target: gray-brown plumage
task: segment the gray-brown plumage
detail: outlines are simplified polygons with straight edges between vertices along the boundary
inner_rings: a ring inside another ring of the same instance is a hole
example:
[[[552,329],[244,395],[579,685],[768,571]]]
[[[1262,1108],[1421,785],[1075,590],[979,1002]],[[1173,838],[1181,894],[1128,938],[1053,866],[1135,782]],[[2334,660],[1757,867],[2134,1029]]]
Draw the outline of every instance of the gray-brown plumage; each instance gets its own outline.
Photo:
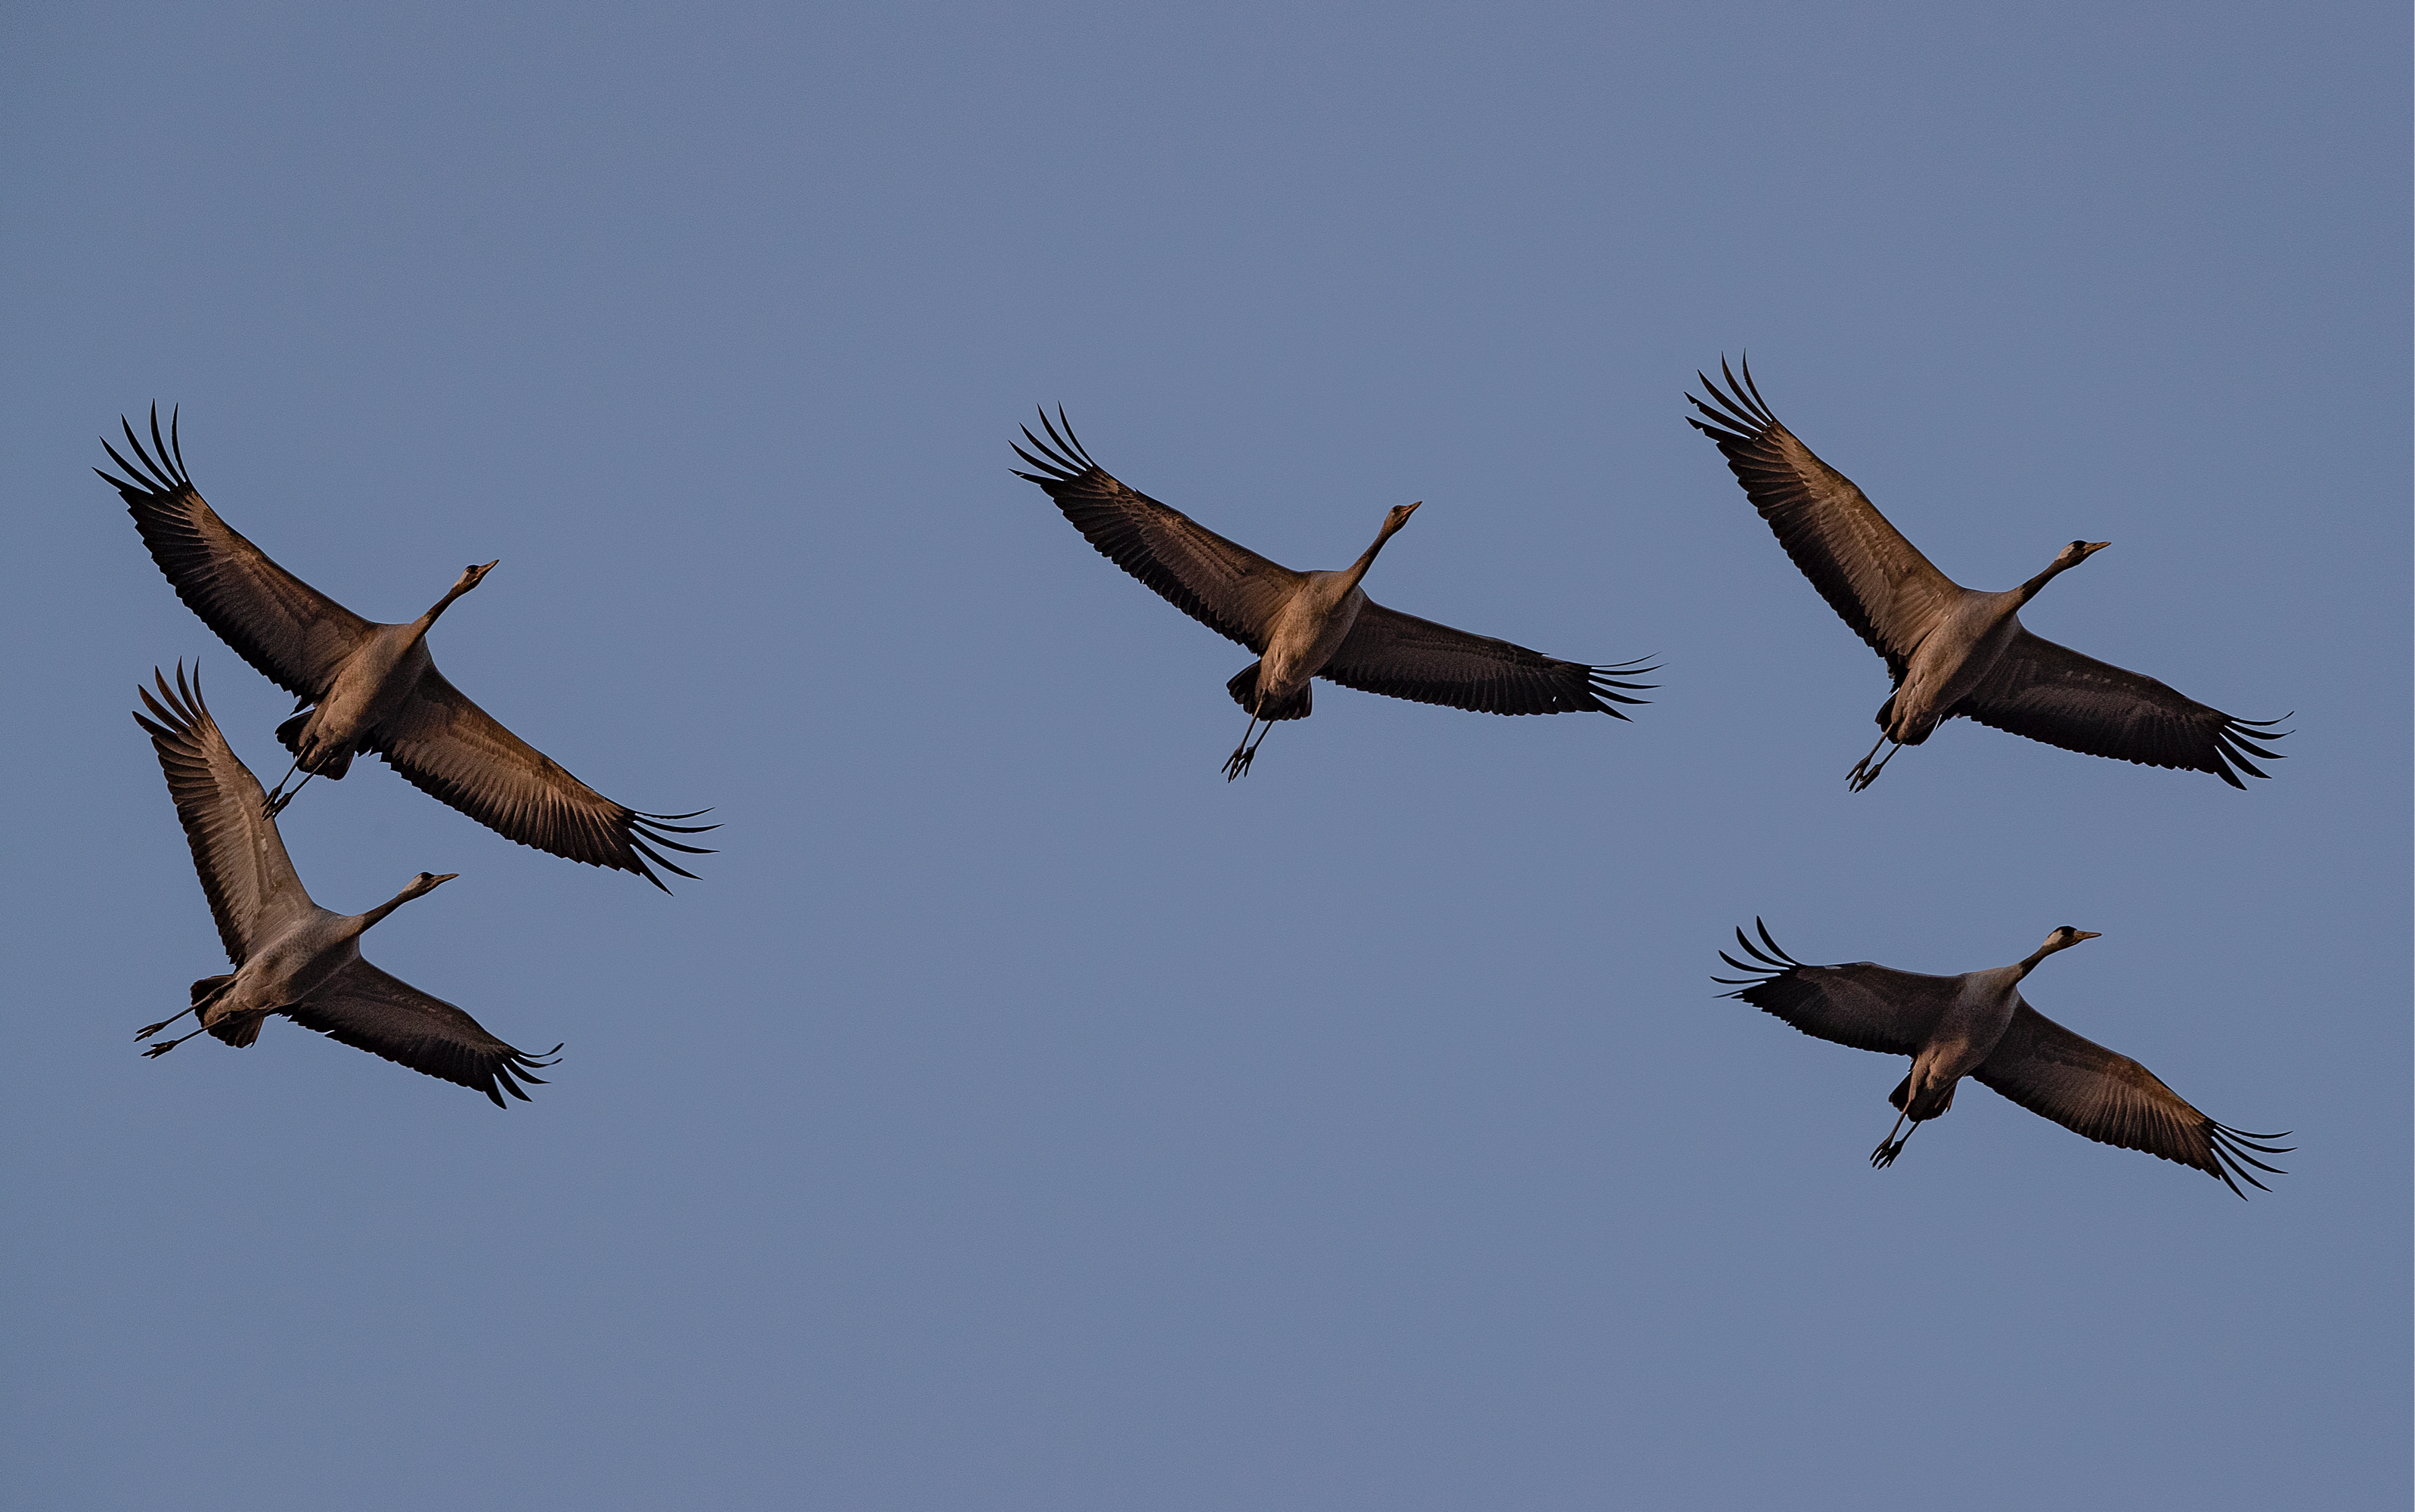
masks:
[[[1645,702],[1623,694],[1652,686],[1625,680],[1655,669],[1633,662],[1603,667],[1577,664],[1391,610],[1370,600],[1358,585],[1383,546],[1407,521],[1418,503],[1390,509],[1375,540],[1351,567],[1340,572],[1294,572],[1234,543],[1109,475],[1083,449],[1060,412],[1054,425],[1042,413],[1047,442],[1023,430],[1033,450],[1014,449],[1037,472],[1015,473],[1042,487],[1096,549],[1193,619],[1257,653],[1260,659],[1228,681],[1227,691],[1252,716],[1243,740],[1225,764],[1228,781],[1247,771],[1257,749],[1249,740],[1259,725],[1309,717],[1314,676],[1373,694],[1477,711],[1512,715],[1597,711],[1626,719],[1615,705]]]
[[[1753,385],[1748,362],[1742,382],[1722,364],[1727,391],[1699,373],[1711,400],[1687,396],[1706,419],[1687,418],[1717,443],[1744,489],[1792,561],[1846,622],[1884,659],[1896,691],[1875,716],[1884,734],[1848,776],[1855,791],[1867,786],[1901,746],[1921,744],[1942,721],[1959,716],[2065,749],[2159,767],[2207,771],[2242,789],[2237,771],[2262,777],[2247,757],[2279,758],[2254,742],[2280,738],[2276,721],[2243,720],[2188,698],[2158,681],[2095,660],[2027,632],[2016,612],[2053,578],[2110,544],[2073,541],[2040,574],[2014,590],[1993,594],[1962,588],[1946,577],[1898,531],[1852,482],[1827,466],[1773,416]]]
[[[1736,931],[1748,961],[1720,951],[1722,961],[1749,974],[1746,979],[1712,979],[1741,990],[1727,995],[1766,1010],[1807,1034],[1859,1049],[1913,1057],[1913,1069],[1888,1097],[1899,1113],[1895,1129],[1937,1117],[1950,1108],[1958,1080],[1967,1075],[2024,1107],[2097,1142],[2141,1151],[2208,1172],[2242,1197],[2233,1175],[2265,1190],[2248,1168],[2282,1174],[2245,1152],[2287,1153],[2261,1142],[2288,1135],[2246,1133],[2213,1121],[2179,1097],[2138,1062],[2086,1040],[2040,1014],[2023,1000],[2018,984],[2046,956],[2098,936],[2061,926],[2032,955],[2010,966],[1950,976],[1921,975],[1868,963],[1809,966],[1786,954],[1758,920],[1759,944]],[[1893,1130],[1872,1154],[1873,1165],[1889,1166],[1904,1145]]]
[[[152,740],[227,955],[236,971],[193,982],[189,1008],[200,1027],[144,1052],[153,1057],[202,1032],[238,1048],[253,1043],[269,1014],[281,1013],[306,1027],[416,1070],[486,1093],[500,1108],[505,1093],[528,1101],[519,1082],[543,1084],[532,1071],[553,1062],[518,1050],[490,1034],[463,1010],[393,978],[360,957],[358,937],[401,905],[429,892],[458,874],[420,874],[392,900],[362,915],[339,916],[313,903],[290,861],[258,781],[233,754],[201,697],[197,671],[189,687],[181,663],[174,690],[155,669],[158,694],[139,689],[150,717],[133,715]],[[137,1040],[147,1040],[185,1014],[139,1030]]]
[[[221,520],[197,492],[186,473],[173,425],[163,442],[153,409],[150,427],[156,455],[121,421],[136,463],[103,445],[128,477],[95,471],[120,492],[144,543],[178,596],[252,666],[297,698],[296,711],[276,733],[304,775],[341,780],[355,755],[373,751],[412,784],[516,842],[580,862],[635,873],[668,891],[650,864],[692,878],[654,846],[696,855],[711,852],[669,838],[716,828],[674,823],[696,816],[640,813],[607,799],[508,730],[452,685],[434,666],[424,640],[428,628],[454,601],[478,585],[496,563],[471,566],[433,607],[405,625],[369,622],[293,576]],[[292,799],[281,784],[268,800],[273,815]]]

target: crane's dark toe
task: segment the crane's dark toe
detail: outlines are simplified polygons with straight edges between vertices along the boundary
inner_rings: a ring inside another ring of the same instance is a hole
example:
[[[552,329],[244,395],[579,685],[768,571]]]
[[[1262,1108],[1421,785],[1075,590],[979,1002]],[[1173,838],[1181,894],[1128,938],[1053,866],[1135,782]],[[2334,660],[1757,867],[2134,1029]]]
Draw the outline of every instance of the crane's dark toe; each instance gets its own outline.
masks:
[[[151,1046],[142,1052],[144,1058],[155,1058],[164,1055],[176,1046],[182,1040],[171,1040]]]
[[[147,1025],[137,1032],[136,1039],[138,1042],[148,1039],[164,1029],[173,1019]]]
[[[1904,748],[1903,743],[1887,735],[1883,735],[1849,772],[1849,786],[1852,791],[1862,791],[1874,783],[1895,754]]]

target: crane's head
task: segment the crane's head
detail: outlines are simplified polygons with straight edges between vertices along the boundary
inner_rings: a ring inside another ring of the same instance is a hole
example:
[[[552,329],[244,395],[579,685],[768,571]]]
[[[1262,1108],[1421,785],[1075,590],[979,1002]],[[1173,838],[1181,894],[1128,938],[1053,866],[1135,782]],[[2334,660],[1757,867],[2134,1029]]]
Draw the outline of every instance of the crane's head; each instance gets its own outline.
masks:
[[[490,561],[485,564],[472,564],[466,567],[457,581],[428,612],[424,618],[425,623],[431,623],[454,602],[476,587],[499,561]]]
[[[1404,506],[1395,506],[1388,511],[1380,533],[1384,538],[1388,538],[1404,526],[1415,512],[1421,506],[1422,500]]]
[[[363,914],[345,921],[349,935],[356,936],[378,923],[404,904],[423,896],[443,883],[454,879],[458,874],[430,874],[423,872],[415,876],[392,899]]]
[[[2100,933],[2080,930],[2069,925],[2062,925],[2051,933],[2041,948],[2041,955],[2069,948],[2086,940],[2100,937]]]
[[[2076,540],[2062,547],[2053,564],[2053,570],[2060,571],[2078,565],[2097,552],[2110,546],[2111,542],[2099,542],[2092,543]]]

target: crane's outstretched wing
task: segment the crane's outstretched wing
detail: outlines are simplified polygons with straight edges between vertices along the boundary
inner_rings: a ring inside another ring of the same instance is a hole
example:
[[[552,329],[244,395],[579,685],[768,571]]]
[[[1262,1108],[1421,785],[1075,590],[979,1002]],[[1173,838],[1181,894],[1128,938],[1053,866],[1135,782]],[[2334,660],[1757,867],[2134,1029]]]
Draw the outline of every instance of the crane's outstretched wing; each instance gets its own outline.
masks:
[[[1041,486],[1096,549],[1191,617],[1255,652],[1264,653],[1268,624],[1300,576],[1210,531],[1173,508],[1128,487],[1100,468],[1081,446],[1060,411],[1058,425],[1040,415],[1050,441],[1042,442],[1025,427],[1022,431],[1040,456],[1014,446],[1016,454],[1040,471],[1014,474]]]
[[[2009,732],[2071,750],[2152,766],[2209,772],[2243,790],[2234,769],[2265,778],[2248,758],[2279,759],[2280,756],[2255,743],[2288,734],[2272,727],[2280,721],[2244,721],[2188,698],[2157,680],[2110,666],[2020,629],[1985,681],[1949,711]]]
[[[201,697],[197,667],[189,686],[181,661],[175,689],[154,668],[159,696],[137,686],[151,719],[137,711],[133,717],[151,737],[225,950],[232,963],[241,966],[255,947],[309,915],[315,906],[292,864],[256,778],[233,754]]]
[[[1742,384],[1722,361],[1728,392],[1698,373],[1717,408],[1689,394],[1688,397],[1711,422],[1687,417],[1716,442],[1743,487],[1787,553],[1836,612],[1886,662],[1891,679],[1900,683],[1912,650],[1963,592],[1892,526],[1852,482],[1825,464],[1775,418],[1753,387],[1748,361]]]
[[[411,784],[516,842],[583,863],[632,872],[668,891],[647,862],[685,877],[695,876],[652,847],[700,855],[713,852],[671,839],[669,835],[699,833],[718,826],[683,826],[672,822],[697,814],[657,815],[636,811],[607,799],[507,729],[445,680],[430,662],[400,711],[369,733],[371,747]]]
[[[172,412],[170,437],[162,442],[153,408],[150,428],[157,456],[146,450],[123,417],[121,425],[140,465],[129,462],[104,441],[104,447],[128,478],[94,470],[120,492],[147,547],[179,598],[249,665],[288,692],[309,701],[324,697],[342,661],[374,633],[375,626],[292,576],[222,521],[194,489],[182,462]]]
[[[1890,1055],[1917,1055],[1958,991],[1960,979],[1904,972],[1868,962],[1830,966],[1808,966],[1786,954],[1757,918],[1758,946],[1739,927],[1736,939],[1752,960],[1740,960],[1721,951],[1721,960],[1750,974],[1745,979],[1712,979],[1742,989],[1728,995],[1771,1013],[1806,1034],[1855,1048]]]
[[[500,1107],[506,1107],[502,1093],[529,1101],[518,1082],[545,1085],[532,1070],[550,1066],[560,1045],[539,1056],[520,1052],[491,1035],[462,1009],[418,990],[356,956],[302,1003],[281,1010],[297,1024],[412,1070],[485,1093]]]
[[[2140,1151],[2210,1173],[2243,1198],[2233,1175],[2262,1190],[2268,1190],[2247,1168],[2284,1174],[2244,1152],[2287,1153],[2288,1149],[2257,1142],[2288,1135],[2248,1133],[2218,1124],[2179,1097],[2142,1065],[2068,1030],[2022,1003],[1989,1058],[1970,1075],[2019,1105],[2094,1141]]]
[[[1317,675],[1364,692],[1478,711],[1515,715],[1592,711],[1628,718],[1612,705],[1647,703],[1617,690],[1641,691],[1655,686],[1623,680],[1658,669],[1639,661],[1597,667],[1548,656],[1501,639],[1471,634],[1384,607],[1371,600],[1362,606],[1347,637]]]

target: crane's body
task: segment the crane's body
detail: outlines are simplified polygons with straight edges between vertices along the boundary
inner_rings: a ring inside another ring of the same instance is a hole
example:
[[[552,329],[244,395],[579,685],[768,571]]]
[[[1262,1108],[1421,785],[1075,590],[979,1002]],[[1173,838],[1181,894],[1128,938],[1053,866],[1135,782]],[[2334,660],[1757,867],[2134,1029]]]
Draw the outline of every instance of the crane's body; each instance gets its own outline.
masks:
[[[1832,966],[1806,965],[1788,955],[1758,921],[1759,943],[1736,931],[1746,960],[1720,951],[1722,960],[1750,975],[1743,979],[1713,979],[1740,990],[1725,995],[1750,1003],[1809,1035],[1858,1049],[1912,1057],[1911,1070],[1887,1097],[1898,1118],[1870,1158],[1875,1166],[1892,1165],[1911,1135],[1895,1137],[1908,1120],[1914,1129],[1948,1111],[1962,1079],[1977,1080],[2015,1102],[2093,1140],[2154,1155],[2210,1173],[2238,1192],[2234,1175],[2262,1189],[2248,1168],[2277,1172],[2247,1152],[2286,1153],[2259,1141],[2287,1136],[2246,1133],[2213,1121],[2182,1100],[2138,1062],[2088,1040],[2034,1010],[2023,998],[2019,986],[2045,958],[2099,935],[2064,925],[2052,932],[2036,951],[2014,965],[1944,977],[1909,972],[1864,962]]]
[[[2153,766],[2206,771],[2239,788],[2239,772],[2263,777],[2249,758],[2279,758],[2255,742],[2280,738],[2276,721],[2244,721],[2189,698],[2159,681],[2085,656],[2027,631],[2017,613],[2050,581],[2110,544],[2073,540],[2040,574],[2012,591],[1990,592],[1966,589],[1946,576],[1885,518],[1853,482],[1828,466],[1774,417],[1753,385],[1748,364],[1741,382],[1723,366],[1727,390],[1700,375],[1710,400],[1688,397],[1703,417],[1688,420],[1715,442],[1749,499],[1791,558],[1835,610],[1885,662],[1895,691],[1876,712],[1882,737],[1848,774],[1852,789],[1867,788],[1899,748],[1923,743],[1943,720],[1963,717],[2066,749]]]
[[[1303,574],[1298,591],[1287,598],[1269,623],[1267,649],[1257,664],[1255,714],[1274,718],[1270,711],[1286,707],[1308,689],[1312,679],[1328,663],[1346,639],[1367,597],[1357,582],[1364,574],[1364,565],[1346,572],[1316,571]]]
[[[405,624],[372,624],[370,634],[338,665],[325,696],[278,726],[278,739],[294,756],[296,767],[306,773],[341,780],[355,755],[377,748],[379,731],[401,716],[414,693],[434,666],[426,645],[426,635],[448,606],[476,586],[497,563],[469,566],[450,591],[423,615]]]
[[[231,1044],[245,1045],[255,1040],[262,1022],[271,1013],[309,1002],[326,985],[361,959],[358,936],[404,902],[424,895],[458,874],[423,874],[394,899],[368,914],[338,915],[305,899],[307,911],[248,955],[232,975],[207,980],[213,986],[192,1005],[202,1028]],[[149,1034],[167,1025],[151,1026]]]
[[[1590,667],[1391,610],[1367,597],[1359,584],[1380,551],[1420,504],[1390,508],[1373,542],[1347,570],[1296,572],[1217,534],[1179,512],[1120,483],[1089,457],[1059,413],[1057,423],[1042,415],[1046,442],[1024,429],[1032,449],[1014,448],[1037,472],[1016,473],[1044,488],[1094,547],[1186,613],[1258,655],[1227,682],[1227,692],[1251,716],[1242,742],[1224,763],[1228,781],[1247,772],[1254,756],[1257,726],[1311,715],[1314,677],[1389,696],[1504,715],[1596,711],[1625,719],[1616,705],[1642,703],[1624,693],[1649,689],[1626,678],[1653,670],[1637,663]]]
[[[362,914],[339,915],[316,904],[299,879],[257,779],[233,754],[182,665],[173,689],[157,673],[158,696],[143,688],[136,722],[150,734],[232,972],[194,981],[188,1010],[137,1032],[138,1040],[150,1039],[189,1012],[200,1025],[184,1037],[152,1045],[144,1054],[155,1057],[204,1032],[236,1048],[254,1043],[267,1017],[276,1014],[424,1073],[481,1091],[502,1107],[504,1093],[527,1100],[519,1082],[543,1083],[532,1071],[552,1063],[502,1042],[459,1008],[389,976],[361,956],[358,938],[405,903],[423,896],[458,875],[420,873],[391,900]]]
[[[671,837],[716,828],[677,824],[698,814],[650,814],[610,801],[513,733],[451,684],[437,668],[425,642],[428,630],[450,605],[481,583],[497,563],[469,566],[437,603],[414,621],[391,624],[368,621],[294,576],[221,519],[195,489],[184,468],[173,421],[164,439],[153,412],[150,448],[122,421],[132,461],[103,442],[126,477],[95,471],[119,492],[154,560],[178,596],[252,666],[296,698],[295,712],[276,730],[304,778],[343,779],[356,755],[374,751],[411,784],[517,843],[588,864],[635,873],[668,891],[655,868],[693,877],[661,852],[708,853]],[[263,800],[273,816],[294,797],[282,781]]]

